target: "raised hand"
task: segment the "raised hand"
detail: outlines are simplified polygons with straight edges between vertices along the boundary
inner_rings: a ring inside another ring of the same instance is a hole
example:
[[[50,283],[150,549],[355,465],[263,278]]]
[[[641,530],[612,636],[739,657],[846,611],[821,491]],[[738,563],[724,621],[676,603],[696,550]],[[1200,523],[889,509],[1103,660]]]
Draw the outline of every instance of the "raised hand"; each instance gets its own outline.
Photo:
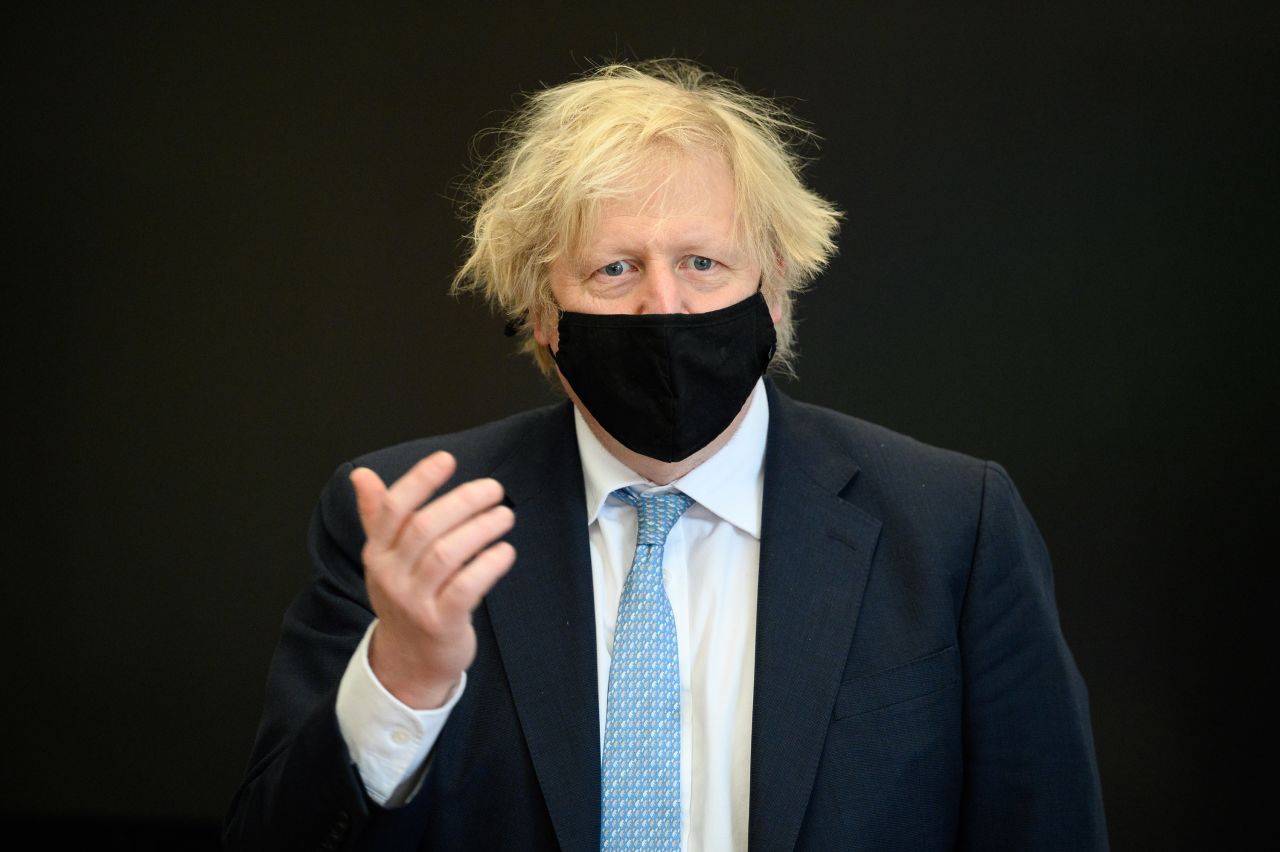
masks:
[[[475,656],[477,642],[470,615],[486,593],[513,566],[516,550],[508,543],[495,541],[514,526],[514,513],[501,503],[504,491],[494,479],[474,479],[423,505],[455,473],[456,459],[441,450],[422,460],[388,488],[376,473],[363,467],[350,474],[367,540],[362,555],[369,598],[379,621],[371,640],[369,655],[371,668],[383,686],[405,704],[418,710],[442,706]]]

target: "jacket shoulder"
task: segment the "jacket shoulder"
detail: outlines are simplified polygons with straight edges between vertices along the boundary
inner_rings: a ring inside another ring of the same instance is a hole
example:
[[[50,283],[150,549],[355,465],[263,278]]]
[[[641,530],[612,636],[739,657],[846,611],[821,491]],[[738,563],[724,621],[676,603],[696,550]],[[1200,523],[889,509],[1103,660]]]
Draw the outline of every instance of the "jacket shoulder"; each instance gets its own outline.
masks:
[[[387,447],[359,456],[343,467],[347,469],[363,466],[372,469],[388,484],[401,476],[420,460],[437,451],[444,450],[454,455],[459,466],[452,480],[459,482],[491,474],[524,443],[546,437],[572,424],[570,404],[565,402],[523,412],[461,431],[416,439]]]
[[[989,462],[963,453],[935,446],[869,421],[820,406],[793,400],[779,394],[777,403],[791,430],[797,434],[799,446],[825,448],[826,453],[838,453],[851,459],[860,471],[859,479],[868,479],[886,486],[912,487],[979,486]]]

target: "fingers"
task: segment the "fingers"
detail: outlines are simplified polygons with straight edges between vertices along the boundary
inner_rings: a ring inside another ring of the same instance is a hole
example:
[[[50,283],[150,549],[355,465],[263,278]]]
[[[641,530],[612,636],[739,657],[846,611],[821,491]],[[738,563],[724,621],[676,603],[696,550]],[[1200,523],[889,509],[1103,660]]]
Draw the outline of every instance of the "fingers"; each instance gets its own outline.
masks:
[[[411,559],[416,559],[425,548],[434,544],[456,527],[496,506],[502,499],[504,493],[500,484],[494,479],[481,479],[464,483],[421,509],[405,522],[394,545]]]
[[[479,553],[514,526],[514,513],[507,506],[496,506],[469,519],[430,542],[414,565],[419,580],[434,594],[453,574],[475,559]]]
[[[458,486],[439,498],[430,499],[456,470],[456,459],[442,450],[420,461],[389,488],[374,471],[361,467],[350,473],[359,514],[366,531],[365,570],[380,573],[398,564],[405,580],[412,580],[421,592],[433,594],[455,574],[514,526],[514,512],[499,504],[505,494],[500,484],[494,479],[477,479]]]
[[[516,555],[515,548],[507,542],[499,542],[489,547],[482,552],[465,567],[452,575],[438,592],[438,599],[442,605],[469,613],[477,607],[482,599],[499,579],[504,576],[514,563]]]
[[[386,488],[377,474],[366,468],[360,468],[352,472],[351,481],[357,493],[357,506],[367,538],[384,549],[392,548],[404,524],[422,504],[451,477],[456,469],[456,459],[447,452],[439,451],[421,460],[390,487]]]

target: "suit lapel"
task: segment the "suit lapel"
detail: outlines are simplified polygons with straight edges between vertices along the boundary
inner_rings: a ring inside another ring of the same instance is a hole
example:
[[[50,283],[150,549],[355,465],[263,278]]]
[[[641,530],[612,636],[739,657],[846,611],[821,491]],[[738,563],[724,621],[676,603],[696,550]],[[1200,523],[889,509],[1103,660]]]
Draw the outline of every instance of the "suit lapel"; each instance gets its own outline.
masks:
[[[757,609],[756,664],[753,705],[749,833],[751,849],[792,849],[809,799],[852,637],[880,524],[839,496],[857,474],[857,464],[826,433],[808,429],[803,410],[768,383],[770,411]],[[526,742],[562,849],[585,852],[599,849],[600,756],[594,609],[581,468],[569,404],[563,405],[492,473],[505,487],[518,519],[509,539],[518,552],[516,567],[488,595],[485,600]]]
[[[487,607],[520,722],[560,846],[565,850],[597,850],[599,846],[600,758],[594,609],[582,476],[570,405],[557,409],[545,432],[530,433],[524,443],[493,474],[505,487],[518,521],[508,539],[517,550],[517,561],[511,572],[485,597]]]
[[[828,433],[809,429],[802,407],[783,396],[769,383],[770,425],[765,464],[765,485],[758,594],[750,788],[749,844],[751,849],[793,849],[808,804],[861,603],[881,524],[840,497],[859,470],[846,449],[835,443]]]

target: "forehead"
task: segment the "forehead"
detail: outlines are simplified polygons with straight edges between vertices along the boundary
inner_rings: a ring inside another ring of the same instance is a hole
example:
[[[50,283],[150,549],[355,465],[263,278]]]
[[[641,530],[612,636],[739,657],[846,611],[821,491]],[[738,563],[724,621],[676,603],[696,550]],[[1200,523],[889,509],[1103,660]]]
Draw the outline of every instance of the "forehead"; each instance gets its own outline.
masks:
[[[597,201],[578,245],[579,253],[682,239],[736,242],[736,194],[732,172],[719,154],[661,152],[643,161],[621,191]]]

